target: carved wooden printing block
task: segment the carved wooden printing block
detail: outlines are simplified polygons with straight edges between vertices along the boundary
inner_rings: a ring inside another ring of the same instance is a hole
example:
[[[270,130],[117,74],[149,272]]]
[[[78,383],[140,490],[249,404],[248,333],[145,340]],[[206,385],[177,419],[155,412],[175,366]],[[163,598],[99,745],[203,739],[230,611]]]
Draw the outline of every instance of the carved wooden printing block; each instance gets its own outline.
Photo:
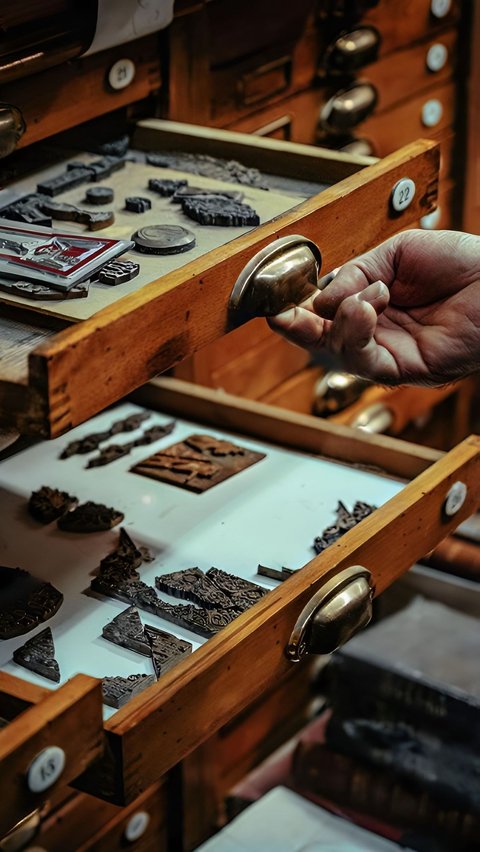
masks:
[[[349,512],[345,505],[339,500],[336,511],[336,523],[324,529],[321,536],[316,537],[314,541],[313,546],[317,554],[321,553],[331,544],[335,543],[340,538],[349,530],[374,511],[377,507],[362,501],[356,501],[352,511],[353,512]]]
[[[13,658],[16,663],[38,674],[55,682],[60,682],[60,671],[58,663],[55,658],[55,648],[51,629],[47,627],[26,642],[20,647],[13,651]]]
[[[38,579],[20,568],[0,567],[0,639],[9,639],[28,632],[53,616],[59,608],[63,600],[63,595],[49,583]]]
[[[42,486],[39,490],[32,493],[28,503],[28,511],[33,518],[43,524],[48,524],[59,518],[64,514],[74,508],[78,503],[77,498],[57,489],[53,489],[47,486]]]
[[[163,482],[167,482],[197,493],[203,492],[263,459],[265,454],[252,451],[238,445],[206,435],[195,434],[182,441],[156,453],[133,466],[132,471]]]
[[[111,507],[96,503],[92,501],[88,501],[80,505],[75,509],[59,518],[57,525],[62,531],[80,533],[90,533],[108,530],[121,523],[124,518],[123,513]]]
[[[125,704],[132,698],[139,694],[156,681],[154,676],[145,674],[133,674],[126,677],[119,676],[115,677],[106,677],[102,679],[102,694],[104,703],[117,709],[121,707]]]

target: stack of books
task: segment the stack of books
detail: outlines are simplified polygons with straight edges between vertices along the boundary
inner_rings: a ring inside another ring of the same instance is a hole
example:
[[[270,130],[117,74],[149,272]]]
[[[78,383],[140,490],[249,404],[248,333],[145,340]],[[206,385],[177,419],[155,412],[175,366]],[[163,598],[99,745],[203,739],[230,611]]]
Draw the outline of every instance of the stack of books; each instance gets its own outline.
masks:
[[[332,713],[327,723],[323,742],[299,741],[294,754],[292,772],[294,789],[312,796],[319,796],[339,805],[401,829],[402,838],[410,837],[411,848],[480,850],[480,621],[441,604],[418,598],[405,609],[369,628],[334,655],[325,672]]]

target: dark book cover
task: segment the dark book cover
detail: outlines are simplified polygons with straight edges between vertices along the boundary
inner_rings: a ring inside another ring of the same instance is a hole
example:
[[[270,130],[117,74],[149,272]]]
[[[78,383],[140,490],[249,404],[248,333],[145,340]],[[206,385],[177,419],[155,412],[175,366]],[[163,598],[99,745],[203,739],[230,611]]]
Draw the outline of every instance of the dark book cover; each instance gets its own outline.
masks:
[[[353,639],[341,650],[334,654],[326,672],[328,692],[334,711],[346,716],[386,720],[398,720],[425,727],[438,735],[449,736],[473,748],[480,744],[480,621],[438,603],[418,598],[407,608],[380,622]]]
[[[439,838],[442,849],[471,850],[480,848],[480,819],[466,811],[452,807],[441,807],[436,799],[426,792],[420,793],[409,785],[394,778],[390,772],[367,766],[353,757],[336,752],[323,743],[307,742],[300,741],[294,752],[291,771],[291,783],[294,789],[310,797],[323,797],[343,809],[348,808],[355,812],[397,827],[400,836],[405,836],[410,832],[424,833],[433,839]]]

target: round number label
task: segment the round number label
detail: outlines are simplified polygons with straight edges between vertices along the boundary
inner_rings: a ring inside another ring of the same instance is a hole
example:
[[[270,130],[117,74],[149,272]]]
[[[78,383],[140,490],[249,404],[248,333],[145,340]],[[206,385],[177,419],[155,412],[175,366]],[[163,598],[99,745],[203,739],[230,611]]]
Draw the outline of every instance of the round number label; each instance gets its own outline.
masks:
[[[441,119],[443,114],[443,107],[441,103],[438,99],[430,99],[423,104],[421,115],[422,124],[427,127],[432,127],[437,125]]]
[[[445,500],[444,507],[445,514],[450,517],[457,513],[464,503],[467,495],[467,489],[466,484],[460,481],[456,481],[451,487],[448,492]]]
[[[426,64],[428,69],[432,72],[439,72],[445,65],[448,58],[448,51],[444,44],[440,43],[435,43],[430,46],[426,55]]]
[[[62,773],[65,766],[66,758],[64,750],[57,746],[49,746],[42,751],[34,758],[27,771],[27,784],[30,791],[34,793],[39,793],[51,787],[58,779]]]
[[[393,209],[397,212],[401,212],[407,208],[411,203],[415,195],[416,187],[414,181],[408,178],[402,178],[393,188],[391,196],[391,202]]]
[[[439,223],[441,215],[441,210],[439,206],[429,214],[427,214],[420,219],[420,224],[422,229],[431,230],[436,229]]]
[[[138,811],[131,816],[126,825],[124,833],[125,839],[130,842],[134,842],[142,836],[146,830],[150,821],[150,815],[145,811]]]
[[[130,58],[125,58],[117,61],[111,66],[108,72],[108,82],[111,88],[115,90],[120,90],[129,86],[135,77],[136,69],[134,62]]]
[[[433,16],[438,18],[442,18],[447,15],[450,10],[451,6],[451,0],[431,0],[431,12]]]

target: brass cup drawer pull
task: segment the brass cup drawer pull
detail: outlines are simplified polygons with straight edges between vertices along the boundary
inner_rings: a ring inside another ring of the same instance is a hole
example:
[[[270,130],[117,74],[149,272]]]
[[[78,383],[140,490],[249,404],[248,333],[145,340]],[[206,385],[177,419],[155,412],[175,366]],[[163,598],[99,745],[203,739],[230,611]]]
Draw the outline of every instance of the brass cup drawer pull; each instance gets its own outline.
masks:
[[[364,567],[356,565],[345,569],[323,584],[303,609],[296,622],[286,649],[286,655],[293,662],[297,662],[308,654],[326,654],[331,653],[351,638],[359,630],[367,625],[371,620],[373,591],[370,572]]]
[[[12,105],[4,103],[0,103],[0,158],[5,157],[12,153],[15,149],[26,128],[25,122],[21,111],[16,107]]]
[[[229,304],[229,313],[232,324],[237,325],[256,317],[273,316],[291,307],[298,305],[314,293],[318,286],[318,281],[322,260],[320,250],[314,242],[300,235],[292,235],[279,239],[258,252],[246,265],[237,279],[231,294]]]
[[[358,125],[372,113],[378,103],[378,96],[376,88],[370,82],[357,82],[332,96],[322,108],[320,114],[320,124],[322,128],[334,133],[345,133]]]

